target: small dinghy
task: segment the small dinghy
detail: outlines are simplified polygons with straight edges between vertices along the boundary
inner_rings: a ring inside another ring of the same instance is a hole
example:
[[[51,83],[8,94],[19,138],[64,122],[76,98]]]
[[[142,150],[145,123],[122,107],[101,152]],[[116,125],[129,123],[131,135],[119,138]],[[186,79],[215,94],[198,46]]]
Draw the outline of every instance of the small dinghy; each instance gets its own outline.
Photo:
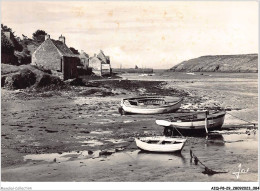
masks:
[[[135,138],[135,141],[138,148],[145,151],[154,152],[162,152],[166,153],[173,152],[181,152],[185,144],[186,140],[187,139],[180,138],[176,138],[161,136],[163,137],[149,137]]]
[[[180,108],[182,100],[182,98],[175,97],[161,96],[155,96],[151,97],[142,97],[132,98],[122,99],[120,109],[119,107],[119,112],[122,116],[128,113],[135,114],[156,114],[167,113],[176,111]]]
[[[177,113],[179,114],[170,118],[172,119],[160,120],[156,120],[156,124],[165,127],[164,131],[164,135],[168,136],[172,136],[173,134],[174,129],[176,129],[182,133],[187,134],[191,133],[204,132],[210,131],[217,130],[221,129],[222,125],[223,125],[226,112],[224,111],[212,111],[208,112],[203,111],[205,112],[199,112],[181,113]]]

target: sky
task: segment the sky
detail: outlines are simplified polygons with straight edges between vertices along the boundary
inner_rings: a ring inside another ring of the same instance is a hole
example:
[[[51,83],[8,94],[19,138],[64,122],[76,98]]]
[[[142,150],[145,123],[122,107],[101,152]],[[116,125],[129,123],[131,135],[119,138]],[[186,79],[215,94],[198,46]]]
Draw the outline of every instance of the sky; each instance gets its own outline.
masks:
[[[31,38],[33,33],[39,29],[44,30],[50,35],[52,39],[57,39],[61,34],[66,37],[66,43],[69,47],[73,47],[80,51],[83,50],[91,56],[103,49],[106,55],[110,56],[111,64],[113,68],[128,68],[137,65],[138,67],[160,69],[168,69],[182,61],[206,55],[220,55],[258,53],[258,1],[137,1],[35,1],[11,1],[1,0],[1,23],[13,29],[16,35],[21,37],[23,34]]]

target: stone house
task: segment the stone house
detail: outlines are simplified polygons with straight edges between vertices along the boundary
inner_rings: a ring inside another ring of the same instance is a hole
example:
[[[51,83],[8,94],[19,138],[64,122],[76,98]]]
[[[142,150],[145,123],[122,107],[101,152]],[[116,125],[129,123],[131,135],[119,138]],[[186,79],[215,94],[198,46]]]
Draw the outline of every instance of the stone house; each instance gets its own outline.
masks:
[[[89,55],[82,50],[81,51],[79,56],[80,60],[81,66],[83,66],[84,69],[88,69],[89,63]]]
[[[80,60],[78,56],[78,55],[73,54],[71,50],[69,49],[65,43],[65,37],[61,35],[58,40],[54,40],[50,38],[50,34],[45,36],[45,41],[36,49],[32,55],[32,65],[37,65],[47,69],[51,69],[52,73],[58,76],[62,79],[65,80],[74,78],[78,77],[77,69],[77,65],[81,64],[80,63]]]
[[[112,71],[110,63],[110,59],[109,56],[105,56],[105,55],[101,49],[100,52],[98,55],[95,55],[89,59],[89,68],[92,68],[92,72],[96,75],[101,76],[107,75],[111,75]]]

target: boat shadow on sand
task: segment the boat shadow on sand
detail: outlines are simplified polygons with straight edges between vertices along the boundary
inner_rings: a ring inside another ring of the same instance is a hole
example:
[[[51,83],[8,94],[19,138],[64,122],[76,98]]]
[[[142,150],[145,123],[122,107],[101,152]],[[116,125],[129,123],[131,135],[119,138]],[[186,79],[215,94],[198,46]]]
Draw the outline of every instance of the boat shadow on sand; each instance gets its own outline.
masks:
[[[167,159],[170,160],[181,159],[181,161],[184,165],[187,161],[185,160],[187,160],[180,151],[174,152],[154,152],[142,150],[140,150],[137,154],[139,158],[142,157],[147,157],[152,158],[156,160],[158,160],[160,158],[169,158],[171,159]]]

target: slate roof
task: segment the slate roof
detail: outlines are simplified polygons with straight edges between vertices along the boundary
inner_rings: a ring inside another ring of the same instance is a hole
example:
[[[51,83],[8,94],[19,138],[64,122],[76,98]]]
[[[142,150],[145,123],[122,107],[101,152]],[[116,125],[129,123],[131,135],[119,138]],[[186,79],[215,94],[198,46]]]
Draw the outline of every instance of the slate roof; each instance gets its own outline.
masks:
[[[108,59],[105,55],[101,49],[100,52],[97,56],[99,59],[106,63],[108,63]]]
[[[55,40],[51,39],[51,40],[53,43],[57,48],[62,55],[63,56],[74,57],[78,57],[78,55],[75,55],[64,43],[58,40]]]
[[[92,61],[90,60],[95,59],[99,60],[102,65],[105,64],[106,64],[110,65],[99,58],[94,56],[92,57],[90,57],[89,60]]]
[[[109,60],[110,62],[110,60],[109,56],[105,56],[104,52],[101,50],[100,49],[100,53],[96,56],[90,57],[89,60],[91,61],[93,59],[97,58],[100,62],[102,65],[110,65]]]
[[[81,52],[79,56],[81,58],[85,58],[83,57],[88,58],[89,58],[89,55],[87,53],[83,52]]]

